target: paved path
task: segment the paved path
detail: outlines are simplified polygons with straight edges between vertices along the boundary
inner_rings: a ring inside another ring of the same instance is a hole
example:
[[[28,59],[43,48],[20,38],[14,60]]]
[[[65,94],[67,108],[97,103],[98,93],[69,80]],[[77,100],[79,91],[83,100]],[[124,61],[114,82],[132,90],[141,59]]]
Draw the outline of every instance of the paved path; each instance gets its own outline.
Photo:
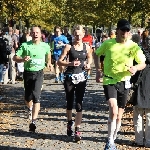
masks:
[[[28,132],[28,128],[30,121],[26,117],[24,109],[24,104],[23,97],[24,91],[22,82],[15,85],[2,85],[1,87],[3,90],[3,97],[0,101],[0,150],[103,150],[105,143],[107,135],[107,129],[108,107],[105,101],[102,85],[95,82],[95,76],[93,72],[91,79],[88,82],[83,104],[84,108],[83,115],[83,119],[81,127],[82,136],[82,140],[80,144],[75,143],[72,138],[66,136],[66,128],[65,99],[65,95],[63,85],[54,83],[54,75],[47,73],[45,75],[44,86],[41,97],[41,109],[37,123],[37,133],[32,133]],[[121,131],[119,133],[118,138],[116,142],[119,150],[131,150],[138,149],[135,147],[131,147],[131,142],[134,138],[134,134],[132,120],[132,109],[128,106],[126,111],[122,125]],[[141,150],[145,150],[145,148],[141,148]]]

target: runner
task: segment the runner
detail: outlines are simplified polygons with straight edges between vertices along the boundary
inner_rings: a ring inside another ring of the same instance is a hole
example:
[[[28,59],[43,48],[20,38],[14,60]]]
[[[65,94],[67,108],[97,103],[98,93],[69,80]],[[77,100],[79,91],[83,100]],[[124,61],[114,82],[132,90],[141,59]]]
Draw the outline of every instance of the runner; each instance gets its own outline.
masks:
[[[32,37],[32,41],[27,42],[23,43],[16,53],[16,54],[13,59],[13,60],[17,62],[17,63],[24,62],[24,78],[25,98],[25,102],[29,110],[29,113],[32,117],[32,121],[29,126],[29,131],[35,132],[36,126],[36,119],[37,119],[40,108],[40,99],[41,91],[43,80],[43,70],[45,66],[45,60],[46,58],[47,67],[51,67],[51,59],[50,46],[47,44],[43,42],[41,42],[41,31],[39,27],[33,27],[31,33]]]
[[[69,27],[67,26],[64,27],[64,31],[63,35],[67,37],[67,41],[68,40],[70,45],[72,45],[72,37],[69,33]]]
[[[105,96],[107,101],[108,101],[109,107],[108,129],[108,140],[105,146],[105,150],[109,150],[111,149],[116,150],[116,145],[115,147],[114,141],[121,126],[121,121],[124,110],[126,104],[127,96],[129,91],[130,85],[130,79],[131,75],[133,75],[139,70],[141,70],[146,67],[145,62],[145,57],[142,51],[138,45],[131,40],[129,39],[130,33],[130,25],[128,21],[124,19],[122,19],[118,21],[117,26],[117,34],[116,38],[111,39],[107,40],[96,50],[96,54],[94,59],[96,68],[96,81],[100,83],[101,69],[100,71],[99,58],[102,54],[103,55],[105,56],[104,61],[104,73],[103,84]],[[134,58],[138,64],[134,66],[133,67],[133,62]]]
[[[74,36],[74,39],[73,46],[67,44],[64,49],[58,61],[58,65],[67,67],[65,73],[64,88],[65,88],[67,104],[67,111],[66,109],[68,123],[67,124],[67,135],[70,136],[72,135],[73,131],[72,127],[73,123],[72,118],[72,112],[74,97],[74,91],[75,93],[76,108],[75,127],[75,141],[80,141],[81,137],[80,132],[80,127],[82,119],[82,104],[85,91],[86,84],[86,80],[85,69],[90,69],[90,65],[92,62],[92,55],[90,50],[90,46],[83,43],[82,44],[82,39],[84,35],[84,30],[82,26],[80,25],[79,25],[75,27],[73,32]],[[67,62],[63,61],[64,57],[68,54],[69,56],[69,62]],[[85,63],[85,62],[87,58],[87,63]]]
[[[62,34],[62,30],[61,27],[57,26],[54,28],[54,34],[56,34],[52,36],[51,41],[51,48],[53,45],[54,44],[53,58],[55,62],[55,75],[56,73],[55,83],[58,83],[59,81],[63,82],[63,77],[64,77],[63,73],[64,71],[64,67],[62,66],[59,67],[57,64],[57,62],[59,58],[59,56],[60,56],[65,45],[66,44],[70,43],[69,42],[65,36],[64,35],[60,35]],[[66,55],[64,58],[65,60]],[[60,78],[59,76],[60,74]]]

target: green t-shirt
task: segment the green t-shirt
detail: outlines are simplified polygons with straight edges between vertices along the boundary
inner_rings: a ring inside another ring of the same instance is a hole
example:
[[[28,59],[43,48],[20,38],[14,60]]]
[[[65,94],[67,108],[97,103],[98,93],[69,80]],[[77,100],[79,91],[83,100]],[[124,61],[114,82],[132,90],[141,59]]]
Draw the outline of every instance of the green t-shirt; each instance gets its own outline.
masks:
[[[28,61],[24,62],[24,69],[28,71],[37,71],[42,70],[45,66],[45,56],[49,54],[50,52],[50,47],[47,43],[43,42],[38,43],[40,44],[35,44],[31,41],[23,43],[19,49],[17,51],[16,55],[21,57],[24,58],[26,56],[30,56],[31,59]]]
[[[130,72],[128,71],[128,67],[126,66],[133,66],[133,60],[135,60],[138,64],[146,61],[145,56],[140,48],[136,43],[131,40],[130,40],[125,44],[118,43],[117,44],[116,39],[111,39],[107,40],[97,49],[95,53],[99,56],[103,55],[105,56],[104,61],[104,75],[114,78],[112,79],[104,76],[103,80],[103,84],[106,85],[110,84],[114,84],[121,81],[125,81],[126,77],[131,76]]]

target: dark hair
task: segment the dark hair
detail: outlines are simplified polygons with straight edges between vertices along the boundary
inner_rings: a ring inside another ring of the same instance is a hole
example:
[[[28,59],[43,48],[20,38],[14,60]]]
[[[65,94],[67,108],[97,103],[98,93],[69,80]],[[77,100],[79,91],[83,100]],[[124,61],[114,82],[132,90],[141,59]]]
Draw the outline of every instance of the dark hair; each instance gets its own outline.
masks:
[[[108,36],[109,35],[106,34],[102,35],[102,38],[108,38]]]
[[[59,26],[55,26],[54,28],[54,32],[56,32],[56,29],[60,29],[61,33],[62,32],[62,28]]]
[[[88,27],[84,27],[82,28],[86,31],[88,31]]]

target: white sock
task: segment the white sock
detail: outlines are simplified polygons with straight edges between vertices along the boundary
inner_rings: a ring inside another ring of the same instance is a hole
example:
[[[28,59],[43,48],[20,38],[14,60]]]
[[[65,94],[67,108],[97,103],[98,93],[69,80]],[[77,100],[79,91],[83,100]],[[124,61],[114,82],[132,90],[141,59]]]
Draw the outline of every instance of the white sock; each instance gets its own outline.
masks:
[[[116,128],[116,120],[111,120],[109,117],[108,120],[108,142],[109,140],[110,144],[114,144],[114,140],[113,136]]]
[[[113,135],[114,141],[116,139],[118,131],[119,131],[121,126],[121,122],[117,122],[119,123],[116,123],[116,129],[114,133],[114,137]]]
[[[32,111],[32,107],[28,108],[31,110],[29,111]]]
[[[28,110],[31,111],[32,111],[32,107],[28,107],[27,105]]]

